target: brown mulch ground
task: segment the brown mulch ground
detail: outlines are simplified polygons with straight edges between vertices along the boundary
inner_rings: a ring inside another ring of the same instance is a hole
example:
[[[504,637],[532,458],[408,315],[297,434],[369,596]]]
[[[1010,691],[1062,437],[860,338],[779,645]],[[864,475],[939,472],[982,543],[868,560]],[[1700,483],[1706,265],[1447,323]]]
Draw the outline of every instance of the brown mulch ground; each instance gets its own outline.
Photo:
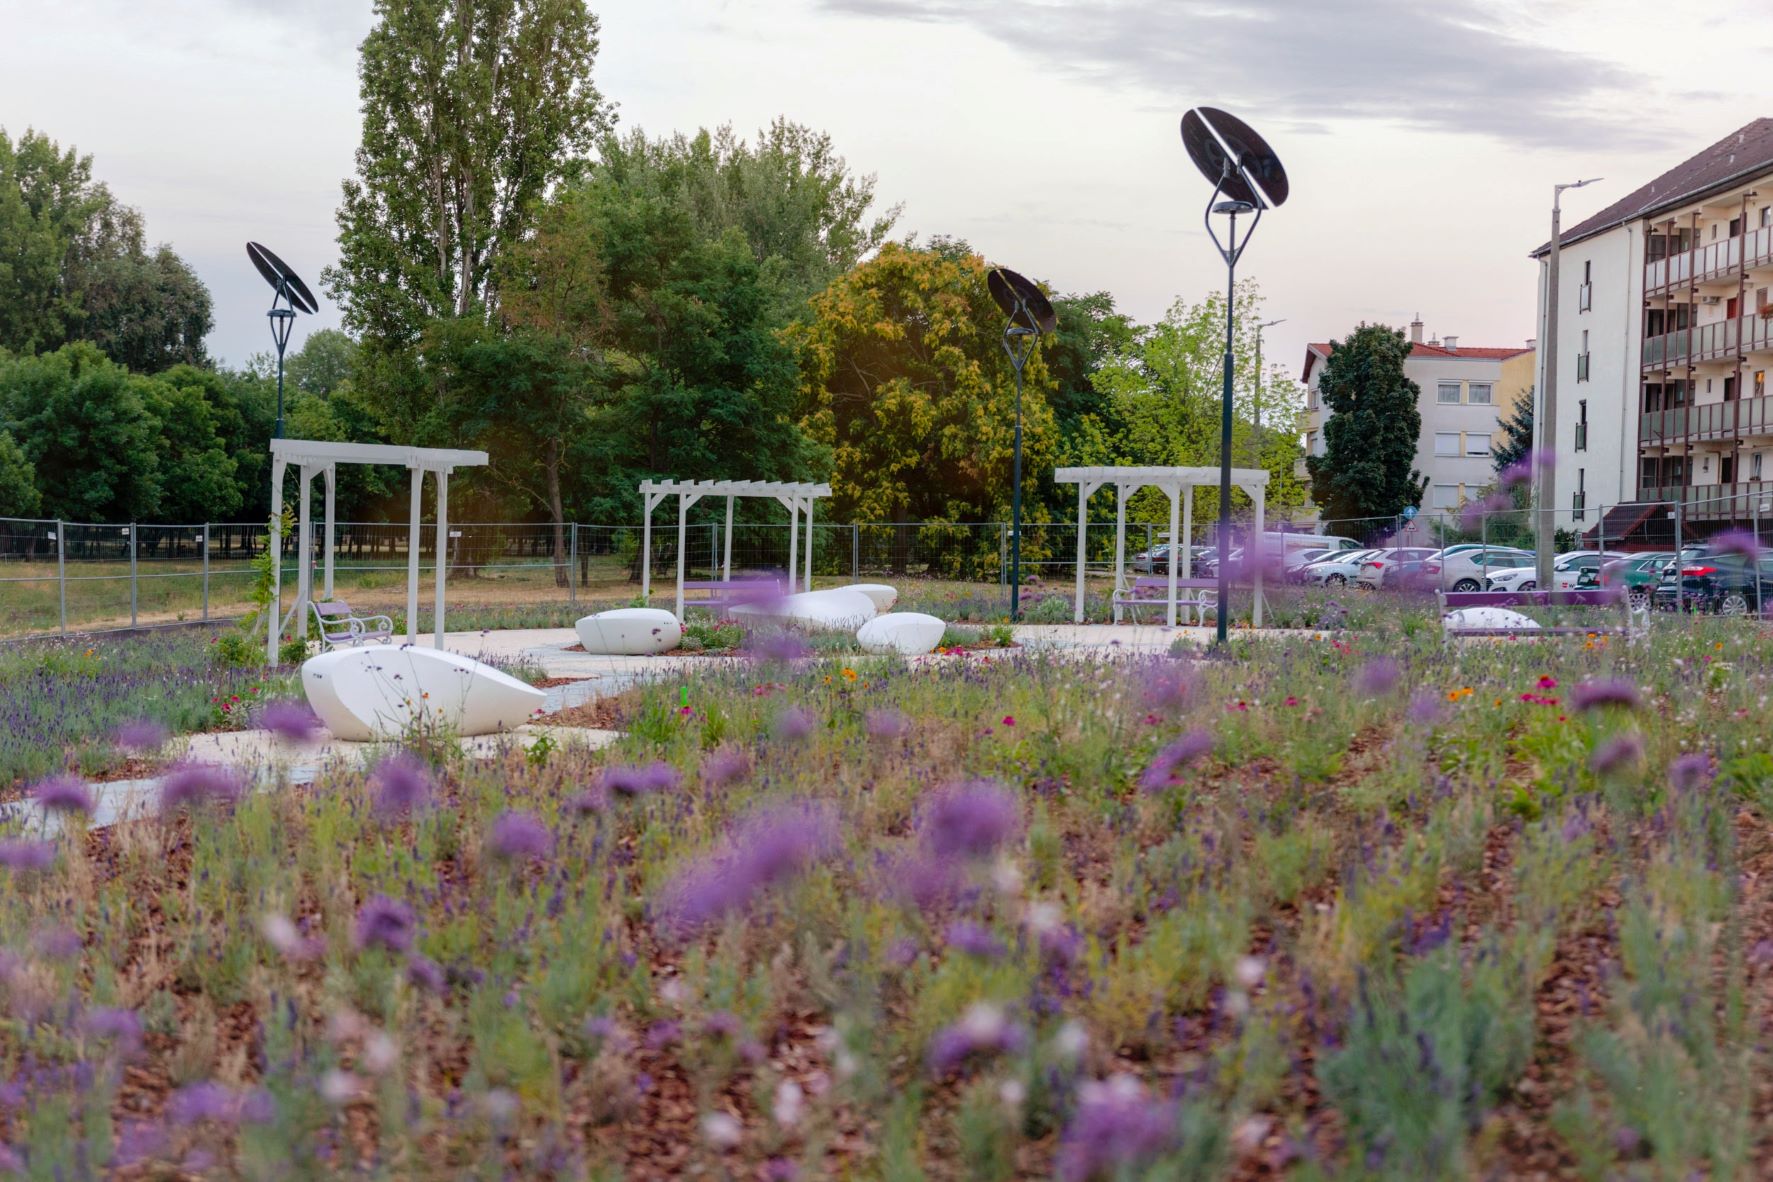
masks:
[[[627,717],[640,703],[641,695],[634,690],[617,695],[595,698],[588,702],[547,715],[544,720],[546,726],[577,727],[606,730],[624,730]]]

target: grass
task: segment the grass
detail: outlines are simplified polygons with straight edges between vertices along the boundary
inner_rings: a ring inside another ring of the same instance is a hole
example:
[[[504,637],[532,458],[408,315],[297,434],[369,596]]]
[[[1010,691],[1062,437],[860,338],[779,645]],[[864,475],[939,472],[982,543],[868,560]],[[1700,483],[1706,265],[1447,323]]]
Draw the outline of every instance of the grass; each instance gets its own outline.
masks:
[[[1754,1178],[1773,1170],[1763,1028],[1773,1016],[1773,775],[1764,756],[1769,637],[1758,626],[1672,620],[1636,648],[1602,640],[1453,646],[1379,602],[1363,628],[1320,639],[1239,637],[1224,657],[1086,663],[1026,652],[920,670],[876,657],[720,665],[626,693],[618,745],[434,766],[422,774],[429,805],[391,811],[388,786],[416,773],[357,772],[56,841],[49,868],[0,870],[0,946],[7,951],[0,1073],[32,1099],[5,1112],[7,1150],[35,1177],[127,1166],[145,1176],[629,1177],[974,1178]]]

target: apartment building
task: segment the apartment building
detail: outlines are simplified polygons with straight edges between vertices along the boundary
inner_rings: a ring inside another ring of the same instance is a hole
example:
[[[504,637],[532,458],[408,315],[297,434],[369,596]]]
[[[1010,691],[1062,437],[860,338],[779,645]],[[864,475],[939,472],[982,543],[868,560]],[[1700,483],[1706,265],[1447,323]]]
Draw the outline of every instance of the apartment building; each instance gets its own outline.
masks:
[[[1478,491],[1495,480],[1490,447],[1500,439],[1501,421],[1512,413],[1518,400],[1526,396],[1533,381],[1535,351],[1532,342],[1516,347],[1475,347],[1462,345],[1456,335],[1424,341],[1424,324],[1419,317],[1410,325],[1411,351],[1405,362],[1405,375],[1418,386],[1422,428],[1414,466],[1429,482],[1420,507],[1426,511],[1452,510],[1478,495]],[[1327,343],[1308,344],[1301,381],[1307,388],[1306,453],[1323,455],[1323,422],[1330,412],[1319,396],[1319,381],[1332,347]]]
[[[1678,504],[1690,536],[1752,522],[1773,493],[1773,406],[1766,379],[1773,366],[1773,118],[1755,120],[1561,234],[1559,304],[1555,504],[1590,529],[1626,544],[1665,542],[1673,533],[1672,507]],[[1540,323],[1545,323],[1549,247],[1538,247]]]

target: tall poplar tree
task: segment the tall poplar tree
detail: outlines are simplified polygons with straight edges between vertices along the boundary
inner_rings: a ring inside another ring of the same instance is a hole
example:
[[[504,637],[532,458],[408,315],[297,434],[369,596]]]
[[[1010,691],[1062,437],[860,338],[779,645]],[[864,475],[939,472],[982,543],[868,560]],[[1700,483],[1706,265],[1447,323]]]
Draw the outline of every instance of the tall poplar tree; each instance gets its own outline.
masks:
[[[345,180],[339,215],[341,259],[323,275],[328,290],[343,308],[345,325],[374,346],[399,349],[416,343],[430,320],[495,310],[498,257],[531,229],[539,201],[611,123],[610,111],[591,81],[599,23],[582,0],[377,0],[375,24],[361,46],[360,74],[363,126],[355,179]]]
[[[1413,467],[1421,426],[1418,386],[1405,376],[1404,364],[1412,347],[1402,331],[1363,323],[1344,341],[1334,343],[1320,379],[1319,394],[1330,414],[1324,425],[1325,454],[1307,457],[1313,496],[1328,521],[1355,521],[1396,516],[1406,507],[1418,505],[1427,481]]]

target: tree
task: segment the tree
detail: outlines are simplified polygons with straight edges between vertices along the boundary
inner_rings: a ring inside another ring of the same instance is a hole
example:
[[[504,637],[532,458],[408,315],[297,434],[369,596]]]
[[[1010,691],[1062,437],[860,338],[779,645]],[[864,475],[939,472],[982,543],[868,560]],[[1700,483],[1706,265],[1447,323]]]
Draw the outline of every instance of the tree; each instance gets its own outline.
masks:
[[[1527,460],[1532,450],[1534,435],[1534,388],[1529,386],[1518,398],[1511,413],[1501,421],[1502,438],[1491,450],[1494,471],[1499,475]]]
[[[213,324],[208,290],[179,256],[164,244],[151,253],[145,250],[140,212],[116,202],[106,187],[91,180],[91,158],[60,149],[43,135],[28,130],[15,145],[0,130],[0,346],[22,353],[49,351],[77,338],[93,341],[114,360],[137,372],[156,372],[181,362],[207,364],[203,341]]]
[[[803,427],[829,457],[836,516],[881,521],[979,521],[1004,519],[1010,503],[1015,391],[1013,373],[1000,345],[1003,318],[985,287],[986,262],[963,242],[938,239],[927,249],[892,243],[814,298],[811,321],[791,331],[802,352],[800,387]],[[1038,350],[1027,364],[1023,404],[1025,497],[1032,499],[1040,475],[1051,471],[1056,439],[1050,402],[1054,381]]]
[[[155,421],[158,431],[157,463],[161,492],[155,507],[155,514],[178,525],[231,519],[243,504],[243,492],[236,479],[237,466],[217,431],[217,415],[199,384],[181,384],[157,378],[135,377],[131,382],[140,391],[145,410]]]
[[[40,510],[41,498],[35,483],[35,471],[25,454],[11,434],[0,430],[0,518],[26,518],[34,515]]]
[[[359,72],[363,119],[356,178],[345,180],[339,212],[341,261],[324,273],[325,286],[342,307],[347,328],[384,348],[414,345],[431,319],[497,309],[496,275],[500,253],[530,232],[537,205],[610,122],[609,111],[589,78],[597,49],[597,20],[582,0],[376,0],[376,23],[362,44]]]
[[[85,522],[125,522],[155,517],[161,496],[159,424],[143,402],[139,380],[103,356],[95,346],[80,341],[50,353],[0,363],[0,426],[13,436],[34,469],[43,512],[52,517]]]
[[[1411,347],[1402,331],[1362,322],[1345,342],[1334,342],[1320,378],[1319,393],[1329,413],[1324,425],[1325,454],[1307,457],[1314,498],[1327,520],[1355,522],[1354,531],[1369,534],[1381,527],[1377,519],[1394,517],[1408,506],[1418,505],[1427,481],[1412,467],[1421,428],[1418,387],[1405,376],[1404,364]]]
[[[288,384],[300,391],[324,397],[329,396],[340,389],[351,378],[357,352],[356,342],[340,329],[321,329],[309,334],[300,348],[286,359],[286,377]]]

